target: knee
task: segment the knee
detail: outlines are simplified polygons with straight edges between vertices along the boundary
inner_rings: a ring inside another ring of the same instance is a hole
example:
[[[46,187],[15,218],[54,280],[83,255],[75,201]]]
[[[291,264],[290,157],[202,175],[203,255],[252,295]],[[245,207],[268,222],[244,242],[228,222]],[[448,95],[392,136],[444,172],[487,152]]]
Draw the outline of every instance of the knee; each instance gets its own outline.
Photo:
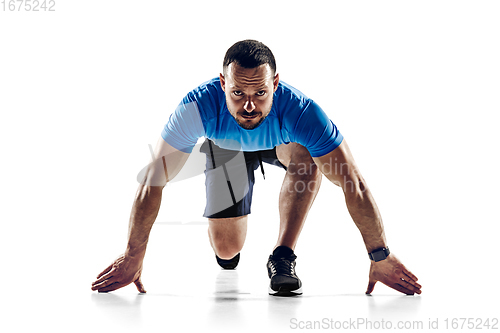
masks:
[[[213,239],[212,238],[212,243],[214,250],[216,254],[219,258],[227,260],[231,259],[238,254],[241,250],[243,246],[243,244],[239,244],[234,242],[230,242]]]
[[[240,252],[244,244],[246,236],[246,217],[241,218],[231,219],[209,219],[209,224],[208,233],[211,245],[216,255],[222,259],[231,259]]]

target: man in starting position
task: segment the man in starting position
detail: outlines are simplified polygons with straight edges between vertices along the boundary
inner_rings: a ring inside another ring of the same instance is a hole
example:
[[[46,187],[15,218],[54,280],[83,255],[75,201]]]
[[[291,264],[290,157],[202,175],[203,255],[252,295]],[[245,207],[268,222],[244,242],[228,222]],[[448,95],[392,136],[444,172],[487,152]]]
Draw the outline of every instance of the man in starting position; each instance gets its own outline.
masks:
[[[405,294],[421,293],[417,278],[389,251],[380,214],[373,197],[357,167],[346,142],[334,124],[317,104],[292,86],[280,81],[273,54],[267,46],[254,40],[244,40],[233,45],[226,53],[223,65],[223,74],[201,85],[186,95],[165,126],[155,150],[155,159],[146,170],[135,198],[130,218],[128,244],[125,253],[101,273],[92,285],[92,290],[106,293],[134,282],[139,292],[146,292],[141,281],[142,266],[150,231],[160,207],[163,187],[181,170],[199,137],[206,138],[200,150],[206,154],[206,187],[207,203],[204,215],[209,221],[208,235],[218,263],[223,269],[233,269],[237,266],[245,239],[254,183],[254,170],[260,168],[264,175],[263,162],[283,168],[286,172],[279,199],[280,225],[278,239],[267,265],[270,281],[269,294],[281,296],[301,295],[303,286],[295,271],[295,258],[294,249],[308,212],[318,192],[323,175],[343,190],[350,215],[361,233],[371,262],[367,294],[371,293],[377,280]]]

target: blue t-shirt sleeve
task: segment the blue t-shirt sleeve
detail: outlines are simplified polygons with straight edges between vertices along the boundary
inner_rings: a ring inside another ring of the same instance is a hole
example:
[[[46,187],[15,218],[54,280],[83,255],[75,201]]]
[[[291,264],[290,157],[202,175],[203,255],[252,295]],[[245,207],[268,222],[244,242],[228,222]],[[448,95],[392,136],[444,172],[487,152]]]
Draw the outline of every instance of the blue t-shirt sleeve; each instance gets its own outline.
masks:
[[[332,151],[341,144],[343,137],[333,122],[328,117],[324,111],[312,100],[308,100],[305,106],[296,119],[294,124],[291,124],[292,128],[291,138],[293,142],[296,142],[306,147],[310,153],[312,157],[319,157],[327,154]]]
[[[203,124],[201,119],[197,101],[188,94],[181,102],[176,109],[170,116],[169,120],[162,130],[161,135],[164,140],[173,147],[179,150],[187,153],[191,153],[199,138],[205,135]]]

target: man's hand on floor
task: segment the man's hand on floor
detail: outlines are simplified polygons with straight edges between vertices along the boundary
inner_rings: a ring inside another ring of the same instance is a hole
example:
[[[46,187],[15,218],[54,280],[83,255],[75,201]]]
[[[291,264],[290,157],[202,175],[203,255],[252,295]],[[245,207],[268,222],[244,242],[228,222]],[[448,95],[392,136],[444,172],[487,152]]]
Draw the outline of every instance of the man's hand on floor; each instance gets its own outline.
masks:
[[[366,294],[371,294],[377,281],[380,282],[398,291],[408,295],[421,294],[421,285],[415,281],[419,279],[405,267],[393,254],[389,254],[389,256],[384,260],[376,262],[372,261],[371,263],[369,275],[369,282]]]
[[[123,255],[121,255],[118,259],[97,276],[97,280],[92,283],[92,290],[100,292],[109,292],[123,287],[133,282],[140,293],[147,293],[141,281],[142,265],[142,259],[136,259]]]

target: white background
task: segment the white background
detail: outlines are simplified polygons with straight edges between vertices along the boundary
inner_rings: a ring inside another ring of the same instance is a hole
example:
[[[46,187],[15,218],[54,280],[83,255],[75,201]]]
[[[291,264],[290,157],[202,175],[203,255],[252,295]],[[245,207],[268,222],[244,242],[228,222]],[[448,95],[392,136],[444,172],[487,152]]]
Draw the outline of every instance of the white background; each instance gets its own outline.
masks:
[[[263,305],[270,317],[261,327],[289,328],[290,316],[312,321],[334,316],[340,319],[396,315],[426,321],[430,318],[477,317],[498,317],[498,203],[499,169],[497,125],[500,108],[500,4],[496,1],[246,1],[56,1],[55,12],[0,11],[0,142],[2,155],[1,232],[3,307],[1,325],[14,325],[19,332],[38,329],[100,331],[141,327],[156,330],[220,327],[218,319],[234,316],[237,309],[248,327],[258,325]],[[89,288],[96,275],[125,249],[128,219],[137,185],[136,174],[150,161],[149,144],[155,145],[163,125],[184,95],[199,84],[220,74],[225,51],[234,43],[247,37],[265,42],[274,53],[281,79],[313,98],[328,113],[346,139],[382,213],[390,248],[421,281],[423,294],[409,299],[382,285],[377,285],[371,298],[364,296],[369,264],[361,238],[347,212],[341,191],[325,179],[297,246],[298,272],[304,283],[305,294],[302,300],[268,300],[265,262],[276,241],[278,226],[277,196],[284,172],[266,164],[266,181],[258,173],[248,235],[236,281],[245,292],[228,309],[213,300],[214,282],[222,279],[208,242],[205,224],[174,225],[170,222],[204,222],[204,175],[167,186],[157,223],[152,230],[143,276],[148,295],[141,299],[132,285],[109,295],[94,294]],[[271,317],[282,313],[280,325]]]

